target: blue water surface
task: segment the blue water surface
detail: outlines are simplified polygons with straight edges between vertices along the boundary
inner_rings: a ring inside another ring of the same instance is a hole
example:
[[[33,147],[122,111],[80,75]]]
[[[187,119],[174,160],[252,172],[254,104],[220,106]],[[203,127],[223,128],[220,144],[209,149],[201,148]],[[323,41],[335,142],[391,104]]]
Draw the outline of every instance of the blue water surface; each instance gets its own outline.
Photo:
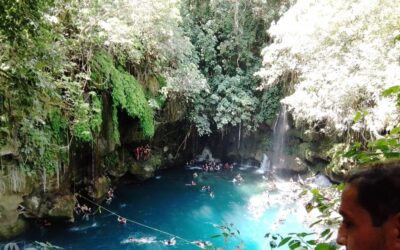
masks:
[[[271,207],[265,210],[261,217],[254,217],[248,209],[250,198],[265,191],[265,186],[261,185],[265,180],[251,168],[246,170],[239,170],[204,173],[199,170],[191,170],[182,168],[175,168],[158,172],[156,177],[139,184],[123,184],[117,187],[114,193],[115,197],[110,205],[102,204],[106,208],[129,219],[159,230],[154,230],[129,222],[124,225],[117,222],[117,217],[102,209],[100,213],[90,217],[88,222],[79,217],[73,225],[66,227],[32,228],[18,240],[28,244],[35,241],[44,242],[50,242],[65,249],[141,249],[156,250],[161,249],[187,250],[200,249],[189,242],[197,240],[211,241],[214,245],[228,249],[232,249],[243,240],[246,250],[269,249],[268,240],[263,237],[268,232],[283,233],[304,231],[304,226],[294,214],[288,214],[285,221],[277,227],[273,227],[273,222],[277,219],[279,207]],[[230,238],[226,244],[222,237],[212,238],[212,236],[221,234],[221,230],[215,225],[225,225],[231,223],[240,233],[239,238]],[[130,237],[139,238],[152,237],[153,242],[148,244],[129,243],[125,241]],[[167,246],[162,242],[172,237],[159,231],[161,231],[178,236],[186,240],[177,239],[176,246]],[[233,183],[232,179],[239,171],[246,181],[239,185]],[[209,192],[200,190],[203,185],[210,185],[215,197],[210,197]],[[200,175],[195,179],[196,186],[189,185],[193,179],[194,171]]]

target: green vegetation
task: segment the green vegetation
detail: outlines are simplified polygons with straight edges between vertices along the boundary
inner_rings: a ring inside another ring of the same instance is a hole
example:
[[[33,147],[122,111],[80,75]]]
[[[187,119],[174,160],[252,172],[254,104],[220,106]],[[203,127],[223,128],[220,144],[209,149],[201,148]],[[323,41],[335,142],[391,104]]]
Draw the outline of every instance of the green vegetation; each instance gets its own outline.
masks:
[[[344,157],[348,157],[353,159],[359,164],[366,164],[374,162],[378,162],[387,160],[392,159],[400,159],[400,128],[398,124],[397,126],[391,129],[386,135],[381,138],[373,140],[365,140],[357,141],[353,143],[349,150],[344,153]],[[387,89],[382,92],[383,97],[389,98],[387,97],[395,96],[396,100],[396,104],[399,109],[400,107],[400,86],[398,85]],[[369,113],[363,112],[364,113],[358,112],[357,113],[354,119],[354,123],[360,123],[364,122],[365,116]]]
[[[114,65],[112,57],[103,52],[98,54],[94,57],[92,62],[93,68],[92,68],[95,81],[100,86],[104,86],[112,89],[112,94],[114,111],[113,113],[115,128],[118,128],[117,113],[117,108],[121,108],[127,112],[132,118],[139,118],[145,137],[152,137],[154,134],[153,112],[148,103],[141,85],[137,81],[134,77],[120,67],[117,69]],[[119,135],[115,134],[114,139],[118,142]],[[119,129],[114,129],[115,133],[117,133]]]
[[[125,113],[140,125],[142,138],[149,139],[154,135],[155,129],[154,109],[161,113],[167,98],[178,98],[180,102],[188,103],[188,117],[197,127],[200,135],[238,126],[246,131],[253,131],[262,123],[273,118],[279,105],[280,91],[275,88],[263,93],[255,89],[260,83],[253,75],[261,65],[260,50],[268,38],[266,29],[284,4],[279,1],[273,1],[267,5],[259,1],[184,1],[180,2],[162,1],[149,1],[138,5],[135,0],[122,6],[115,1],[90,2],[55,0],[41,1],[7,1],[1,4],[0,19],[0,36],[2,56],[0,60],[0,151],[13,156],[22,168],[32,173],[41,173],[45,168],[50,174],[61,165],[68,165],[71,145],[97,147],[98,139],[110,132],[115,143],[120,144],[120,125],[121,111]],[[104,123],[109,124],[105,117],[111,117],[111,131],[101,131]]]
[[[147,0],[116,1],[44,0],[9,1],[3,0],[0,4],[0,163],[5,160],[13,166],[1,165],[0,170],[10,172],[44,177],[58,173],[60,166],[68,166],[78,150],[93,153],[80,158],[92,158],[92,165],[104,163],[105,168],[98,174],[93,168],[93,175],[105,173],[111,168],[125,165],[118,164],[129,146],[153,139],[157,124],[165,125],[161,115],[170,102],[182,103],[186,110],[176,110],[177,104],[169,110],[168,116],[181,112],[179,123],[191,128],[195,126],[199,136],[236,130],[239,135],[254,132],[263,124],[271,124],[279,109],[281,101],[287,105],[296,125],[332,138],[331,154],[322,160],[331,162],[332,170],[338,169],[344,174],[353,166],[400,158],[400,128],[399,123],[400,89],[400,68],[399,60],[400,48],[400,5],[392,0],[384,0],[368,4],[364,1],[242,0]],[[333,231],[328,228],[319,233],[300,232],[286,236],[267,234],[273,248],[287,245],[292,249],[331,249],[330,244],[317,242],[330,240]],[[317,190],[311,190],[315,198],[309,208],[318,210],[323,214],[317,224],[335,226],[337,219],[331,217],[338,200],[325,201],[324,194]],[[230,223],[219,227],[225,241],[239,236]],[[292,144],[287,148],[290,155],[311,149],[307,140],[302,148]],[[346,169],[340,169],[342,156],[352,158]],[[148,160],[158,167],[162,162],[161,155]],[[271,138],[265,138],[265,148],[271,148]],[[126,116],[132,128],[125,128]],[[132,140],[123,145],[124,139],[130,136]],[[184,144],[188,139],[194,133],[187,133]],[[164,153],[173,151],[169,144]],[[0,182],[0,190],[5,190],[5,184]]]
[[[332,250],[339,249],[335,242],[334,244],[335,231],[341,222],[341,218],[337,212],[338,210],[340,195],[341,191],[343,191],[344,185],[340,185],[336,186],[309,190],[304,190],[301,195],[305,195],[308,193],[312,193],[312,199],[304,206],[309,214],[313,209],[318,210],[319,214],[316,221],[309,225],[309,230],[306,232],[293,232],[286,235],[283,235],[271,232],[266,233],[265,237],[269,242],[270,249],[276,249],[285,246],[289,247],[291,250],[300,249],[313,250],[311,249],[322,250]]]
[[[190,115],[191,121],[195,124],[200,135],[208,134],[218,131],[223,131],[232,127],[240,126],[246,132],[254,131],[263,122],[275,118],[281,96],[278,88],[271,89],[264,94],[257,89],[261,81],[252,75],[261,67],[260,51],[268,39],[266,30],[272,20],[277,17],[278,10],[282,7],[281,3],[273,1],[263,5],[260,1],[249,1],[239,0],[237,1],[185,1],[182,8],[185,32],[190,38],[196,50],[196,56],[200,70],[207,79],[210,88],[193,96],[192,102],[193,106]]]

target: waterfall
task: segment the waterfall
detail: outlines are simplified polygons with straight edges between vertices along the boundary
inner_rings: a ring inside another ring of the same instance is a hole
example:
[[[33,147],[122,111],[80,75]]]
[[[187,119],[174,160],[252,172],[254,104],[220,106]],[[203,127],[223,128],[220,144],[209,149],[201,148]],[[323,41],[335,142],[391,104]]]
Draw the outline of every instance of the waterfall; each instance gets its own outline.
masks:
[[[259,169],[258,168],[255,172],[259,174],[263,174],[267,172],[270,172],[271,171],[270,167],[271,168],[270,162],[268,157],[265,153],[263,156],[263,159]]]
[[[196,160],[200,162],[207,161],[214,161],[214,159],[212,155],[211,151],[208,147],[204,147],[203,151],[202,152],[200,156],[199,154],[196,158]]]
[[[284,167],[286,158],[285,160],[286,151],[285,153],[286,145],[285,146],[286,139],[286,135],[289,127],[288,123],[287,112],[286,108],[283,104],[282,106],[277,119],[274,126],[273,130],[272,145],[272,152],[271,159],[272,169],[280,169],[283,165]]]

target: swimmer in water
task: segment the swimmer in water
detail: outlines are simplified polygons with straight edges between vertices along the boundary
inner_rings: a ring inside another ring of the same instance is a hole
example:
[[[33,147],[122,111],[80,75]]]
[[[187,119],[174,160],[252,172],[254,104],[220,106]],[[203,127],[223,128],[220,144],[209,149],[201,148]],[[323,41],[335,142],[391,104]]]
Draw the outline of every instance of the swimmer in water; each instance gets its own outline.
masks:
[[[199,240],[197,241],[196,241],[191,242],[200,248],[203,249],[205,249],[207,245],[207,247],[213,246],[212,245],[212,243],[208,241],[204,241],[206,242]]]
[[[209,195],[210,195],[211,198],[214,198],[215,196],[213,192],[211,191]]]
[[[126,224],[127,223],[127,219],[123,217],[119,216],[118,215],[117,221],[121,224]]]
[[[176,244],[176,239],[177,238],[173,237],[169,240],[164,241],[164,245],[172,246]]]
[[[149,244],[157,242],[154,240],[157,238],[153,237],[145,237],[139,238],[129,237],[128,239],[123,242],[124,243],[128,243],[145,244]]]

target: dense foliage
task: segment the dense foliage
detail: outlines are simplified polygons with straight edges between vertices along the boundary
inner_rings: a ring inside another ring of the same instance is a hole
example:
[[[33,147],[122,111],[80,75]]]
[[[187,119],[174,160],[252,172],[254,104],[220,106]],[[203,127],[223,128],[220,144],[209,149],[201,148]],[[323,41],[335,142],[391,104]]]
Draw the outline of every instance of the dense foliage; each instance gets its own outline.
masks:
[[[256,89],[261,82],[252,75],[261,65],[259,52],[268,39],[266,29],[271,21],[279,16],[280,12],[288,3],[281,1],[272,1],[267,4],[262,1],[246,1],[242,0],[232,1],[221,1],[184,1],[182,12],[185,30],[196,49],[196,56],[200,69],[208,81],[210,87],[192,98],[193,108],[191,114],[191,119],[195,124],[200,135],[208,134],[214,131],[220,131],[232,127],[239,126],[246,131],[253,131],[263,122],[276,116],[279,101],[281,96],[274,90],[262,97],[262,93]]]
[[[0,12],[0,47],[2,54],[0,61],[0,105],[1,109],[0,130],[0,156],[9,155],[17,161],[21,168],[33,173],[47,169],[50,173],[61,165],[67,165],[71,143],[83,144],[94,141],[101,136],[104,112],[104,96],[112,96],[113,138],[119,143],[119,121],[118,112],[123,111],[140,122],[144,137],[150,138],[154,133],[155,128],[152,108],[162,100],[157,90],[150,91],[147,85],[155,79],[165,79],[163,93],[187,96],[208,87],[192,58],[193,47],[180,26],[179,2],[170,0],[160,1],[72,1],[2,1]]]
[[[400,33],[400,5],[394,1],[371,1],[367,0],[357,1],[306,1],[300,0],[275,24],[269,29],[269,33],[273,38],[274,42],[263,50],[263,68],[257,73],[263,80],[261,87],[266,88],[275,84],[284,83],[290,83],[294,90],[292,94],[284,99],[298,123],[305,123],[314,126],[318,124],[324,126],[324,132],[367,131],[367,137],[376,137],[395,126],[398,121],[396,108],[393,99],[381,97],[381,91],[400,82],[400,67],[398,58],[400,54],[400,43],[396,41]],[[354,123],[353,119],[357,111],[365,113],[365,123]]]
[[[351,146],[343,155],[350,158],[360,165],[389,160],[396,159],[400,159],[400,128],[398,123],[389,133],[382,137],[374,140],[364,141],[363,140],[355,141]],[[400,86],[396,85],[382,92],[383,97],[395,96],[397,108],[400,108]],[[358,112],[357,115],[354,119],[356,123],[363,122],[365,113]]]
[[[144,138],[151,138],[155,132],[154,109],[160,109],[165,98],[177,98],[185,100],[189,105],[190,119],[197,127],[200,135],[236,126],[249,131],[275,116],[281,94],[280,89],[272,89],[263,94],[255,88],[261,83],[252,75],[260,66],[259,50],[268,39],[266,29],[272,20],[278,18],[290,2],[282,1],[272,1],[267,4],[260,0],[244,1],[177,1],[173,0],[89,1],[40,0],[36,1],[2,1],[0,12],[0,34],[2,55],[0,59],[0,103],[1,109],[0,130],[1,156],[12,155],[23,169],[46,169],[52,172],[61,165],[68,165],[68,155],[72,143],[94,147],[102,135],[103,122],[108,96],[112,101],[112,139],[118,144],[120,140],[119,112],[124,112],[130,117],[139,121]]]

